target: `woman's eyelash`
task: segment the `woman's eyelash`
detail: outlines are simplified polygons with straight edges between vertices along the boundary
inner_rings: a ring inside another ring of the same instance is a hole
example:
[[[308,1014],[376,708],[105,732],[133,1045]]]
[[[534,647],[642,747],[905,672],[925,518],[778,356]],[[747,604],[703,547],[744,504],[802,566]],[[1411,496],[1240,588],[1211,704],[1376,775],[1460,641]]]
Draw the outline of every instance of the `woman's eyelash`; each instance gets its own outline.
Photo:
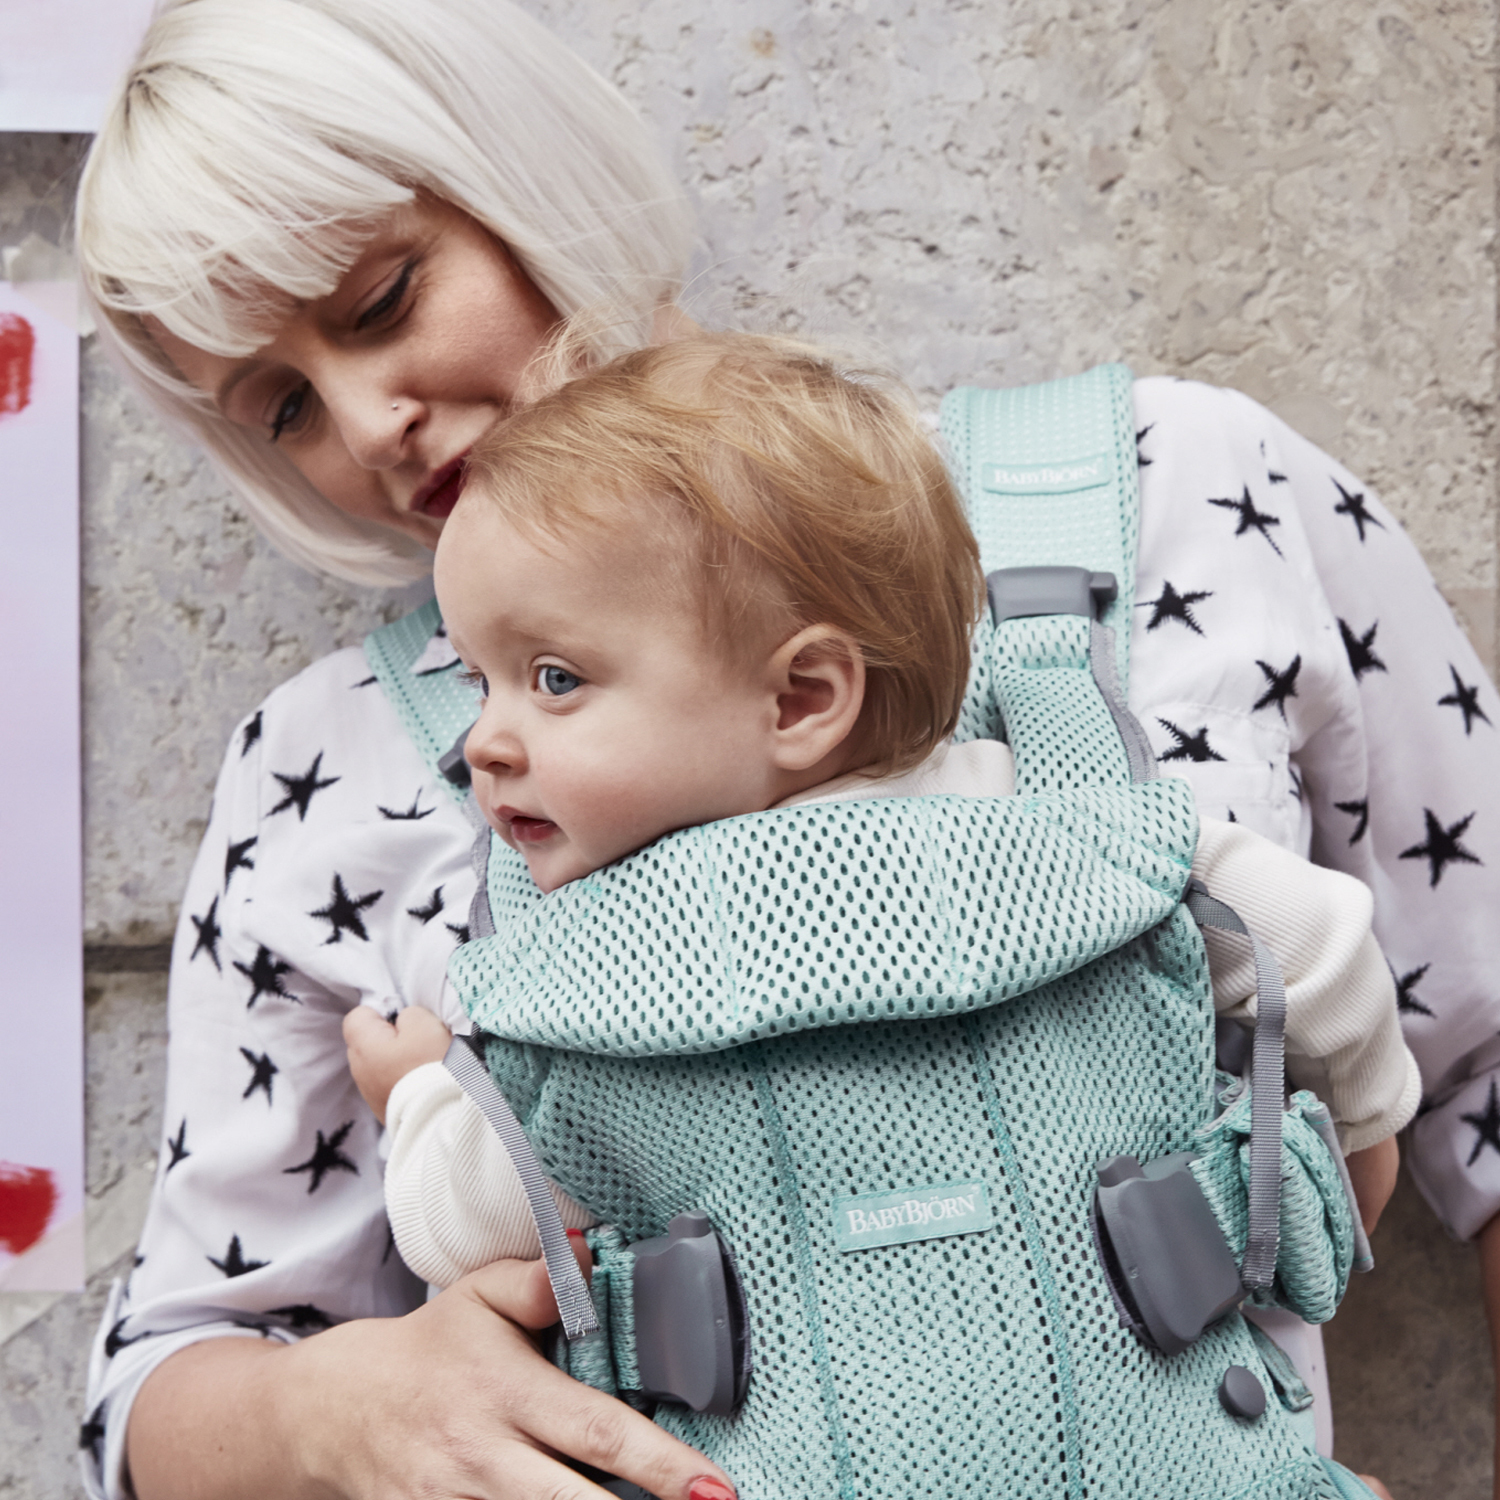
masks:
[[[305,382],[283,398],[271,422],[271,439],[273,443],[279,440],[285,430],[296,425],[303,416],[308,396],[309,387]]]
[[[356,329],[362,330],[386,318],[400,305],[406,294],[416,263],[413,259],[403,266],[395,282],[373,305],[360,314],[356,321]]]

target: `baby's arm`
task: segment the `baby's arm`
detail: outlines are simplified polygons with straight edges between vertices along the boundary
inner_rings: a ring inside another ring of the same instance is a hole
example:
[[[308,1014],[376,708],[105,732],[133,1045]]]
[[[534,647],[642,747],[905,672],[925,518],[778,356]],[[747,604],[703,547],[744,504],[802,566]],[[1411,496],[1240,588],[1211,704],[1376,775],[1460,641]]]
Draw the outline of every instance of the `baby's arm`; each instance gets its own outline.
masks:
[[[1232,907],[1279,959],[1287,987],[1287,1071],[1295,1085],[1312,1089],[1327,1103],[1338,1127],[1366,1228],[1372,1227],[1394,1186],[1397,1152],[1394,1134],[1413,1117],[1420,1099],[1420,1074],[1401,1037],[1393,981],[1370,927],[1373,901],[1368,889],[1353,878],[1313,865],[1241,826],[1204,817],[1193,872],[1213,893]],[[1205,935],[1218,1010],[1238,1019],[1254,1018],[1254,966],[1244,941],[1212,931]]]
[[[363,1096],[386,1124],[390,1149],[385,1175],[386,1207],[396,1245],[409,1269],[426,1281],[443,1288],[477,1268],[504,1258],[536,1259],[541,1250],[524,1190],[509,1155],[487,1120],[442,1063],[451,1034],[437,1017],[414,1006],[400,1013],[394,1027],[365,1007],[369,1020],[349,1018],[344,1029],[353,1073]],[[583,1229],[598,1221],[553,1184],[549,1184],[565,1227]]]

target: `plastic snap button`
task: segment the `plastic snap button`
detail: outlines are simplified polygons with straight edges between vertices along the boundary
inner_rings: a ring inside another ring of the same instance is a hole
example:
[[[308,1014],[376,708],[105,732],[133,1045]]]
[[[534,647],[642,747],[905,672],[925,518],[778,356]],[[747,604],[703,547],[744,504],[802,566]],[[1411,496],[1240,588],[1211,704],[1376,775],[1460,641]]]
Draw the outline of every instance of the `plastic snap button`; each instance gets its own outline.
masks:
[[[1253,1421],[1264,1413],[1266,1406],[1266,1394],[1261,1382],[1248,1368],[1234,1364],[1226,1370],[1218,1389],[1219,1400],[1226,1411],[1237,1418]]]

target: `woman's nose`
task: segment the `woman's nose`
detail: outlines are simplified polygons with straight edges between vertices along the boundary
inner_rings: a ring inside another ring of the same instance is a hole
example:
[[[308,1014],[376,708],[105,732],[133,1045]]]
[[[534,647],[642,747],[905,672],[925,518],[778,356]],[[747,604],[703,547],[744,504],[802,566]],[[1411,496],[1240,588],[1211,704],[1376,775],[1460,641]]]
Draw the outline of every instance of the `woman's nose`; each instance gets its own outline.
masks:
[[[321,395],[351,457],[363,468],[378,470],[393,467],[406,458],[408,445],[427,414],[424,404],[371,372],[352,369],[335,373],[327,382]]]

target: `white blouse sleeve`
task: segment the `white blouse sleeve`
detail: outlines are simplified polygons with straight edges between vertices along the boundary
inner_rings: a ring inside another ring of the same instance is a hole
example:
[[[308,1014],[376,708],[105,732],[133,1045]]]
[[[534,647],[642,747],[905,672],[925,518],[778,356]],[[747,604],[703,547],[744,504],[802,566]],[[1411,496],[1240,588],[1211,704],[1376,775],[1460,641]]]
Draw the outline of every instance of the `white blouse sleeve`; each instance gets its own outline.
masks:
[[[327,657],[273,694],[233,735],[218,782],[212,812],[182,906],[172,959],[164,1140],[148,1215],[130,1281],[115,1288],[93,1350],[83,1448],[85,1486],[92,1496],[127,1496],[122,1457],[130,1407],[143,1382],[164,1358],[191,1343],[216,1336],[259,1337],[288,1343],[349,1318],[397,1315],[419,1304],[423,1290],[395,1254],[383,1207],[378,1126],[353,1087],[341,1034],[343,1014],[361,1000],[388,1012],[406,1003],[438,1004],[447,957],[463,934],[473,882],[468,857],[472,836],[461,810],[431,777],[374,681],[361,650]]]

